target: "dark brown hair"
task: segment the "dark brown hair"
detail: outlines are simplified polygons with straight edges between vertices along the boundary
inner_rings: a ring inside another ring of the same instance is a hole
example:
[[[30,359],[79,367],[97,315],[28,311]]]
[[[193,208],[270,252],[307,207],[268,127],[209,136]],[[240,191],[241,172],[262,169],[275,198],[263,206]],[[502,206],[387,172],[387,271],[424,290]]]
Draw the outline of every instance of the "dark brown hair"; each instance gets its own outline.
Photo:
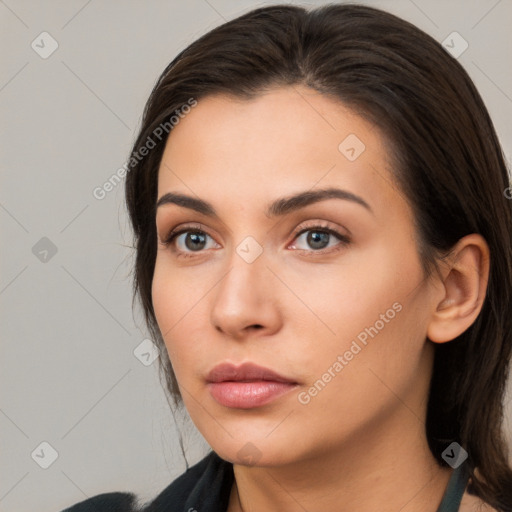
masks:
[[[431,451],[441,465],[446,465],[440,454],[455,440],[468,452],[472,483],[468,490],[501,511],[512,511],[512,472],[507,462],[507,448],[502,431],[503,403],[512,345],[512,205],[503,192],[510,185],[506,165],[493,124],[480,96],[466,71],[437,41],[413,25],[393,15],[374,8],[350,4],[328,5],[311,10],[285,4],[257,8],[212,30],[183,50],[162,72],[146,105],[139,134],[134,144],[126,182],[126,200],[135,240],[134,297],[140,300],[148,329],[160,352],[160,374],[175,405],[182,405],[176,381],[154,313],[151,292],[157,245],[155,221],[158,171],[168,132],[141,158],[142,150],[181,107],[217,92],[248,100],[275,86],[305,85],[340,102],[379,127],[389,143],[397,182],[413,209],[419,242],[418,247],[426,277],[436,266],[436,259],[446,254],[462,236],[479,232],[490,246],[491,266],[487,295],[480,315],[469,329],[450,343],[437,344],[427,412],[426,431]]]

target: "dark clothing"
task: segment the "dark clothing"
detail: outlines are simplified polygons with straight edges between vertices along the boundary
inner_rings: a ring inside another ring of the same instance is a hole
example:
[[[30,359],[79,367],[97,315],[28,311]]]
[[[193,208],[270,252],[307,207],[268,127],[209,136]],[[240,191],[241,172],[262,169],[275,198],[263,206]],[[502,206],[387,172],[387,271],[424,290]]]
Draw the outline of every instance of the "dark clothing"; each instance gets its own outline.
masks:
[[[152,501],[142,506],[137,504],[136,496],[131,493],[107,493],[98,495],[76,504],[61,512],[226,512],[228,504],[234,477],[232,464],[220,458],[216,453],[212,452],[177,478]],[[442,501],[437,512],[457,512],[469,478],[465,462],[453,471]]]
[[[224,461],[213,451],[177,478],[152,501],[142,506],[137,506],[137,497],[132,493],[124,493],[118,492],[101,494],[78,503],[62,512],[215,512],[225,512],[227,508],[234,477],[232,464]]]

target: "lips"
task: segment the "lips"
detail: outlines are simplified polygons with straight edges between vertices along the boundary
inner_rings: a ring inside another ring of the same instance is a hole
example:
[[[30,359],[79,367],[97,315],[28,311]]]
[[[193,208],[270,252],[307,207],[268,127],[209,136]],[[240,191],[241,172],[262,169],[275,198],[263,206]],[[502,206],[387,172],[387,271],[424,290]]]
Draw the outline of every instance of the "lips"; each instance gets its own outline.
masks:
[[[297,387],[298,383],[267,368],[250,363],[245,363],[238,367],[230,363],[222,363],[211,370],[206,378],[209,391],[212,397],[220,404],[228,408],[247,409],[259,407],[269,403],[286,394]]]
[[[291,379],[285,377],[267,368],[251,363],[245,363],[238,367],[230,363],[223,363],[214,367],[209,373],[206,378],[207,381],[211,383],[217,383],[227,381],[246,382],[269,381],[293,384],[297,384],[297,382]]]

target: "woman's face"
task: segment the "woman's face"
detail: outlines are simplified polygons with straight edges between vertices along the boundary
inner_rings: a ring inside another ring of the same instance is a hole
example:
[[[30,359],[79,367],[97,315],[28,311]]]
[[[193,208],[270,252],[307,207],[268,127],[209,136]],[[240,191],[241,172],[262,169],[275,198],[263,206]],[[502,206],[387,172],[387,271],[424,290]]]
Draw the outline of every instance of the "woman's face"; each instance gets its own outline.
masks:
[[[155,313],[187,410],[200,432],[219,455],[232,462],[265,465],[284,464],[332,452],[380,436],[400,436],[402,430],[424,418],[434,348],[425,339],[434,296],[434,285],[424,279],[417,251],[412,212],[392,178],[391,163],[383,140],[375,127],[347,110],[342,104],[305,87],[281,87],[250,101],[217,95],[202,99],[171,131],[159,169],[158,198],[175,193],[191,198],[188,207],[169,196],[158,207],[156,222],[159,241],[152,290]],[[273,371],[290,382],[278,383],[259,374],[219,374],[224,381],[212,385],[210,371],[222,362],[237,366],[249,362]],[[170,231],[181,231],[167,247],[163,244]],[[326,189],[338,190],[330,195],[320,195]]]

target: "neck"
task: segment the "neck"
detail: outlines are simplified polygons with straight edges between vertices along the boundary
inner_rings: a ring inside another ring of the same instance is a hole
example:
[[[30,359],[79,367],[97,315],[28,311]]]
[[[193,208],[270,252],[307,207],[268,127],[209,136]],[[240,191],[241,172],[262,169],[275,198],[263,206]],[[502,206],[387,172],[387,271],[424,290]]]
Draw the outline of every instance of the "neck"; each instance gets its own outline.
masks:
[[[365,428],[338,447],[331,447],[328,453],[323,453],[285,465],[264,467],[234,465],[235,483],[232,490],[228,512],[248,512],[264,510],[268,512],[317,512],[329,510],[340,512],[373,512],[377,510],[383,512],[436,512],[446,489],[452,470],[440,467],[429,450],[423,424],[408,408],[402,407],[400,414],[381,423]]]

